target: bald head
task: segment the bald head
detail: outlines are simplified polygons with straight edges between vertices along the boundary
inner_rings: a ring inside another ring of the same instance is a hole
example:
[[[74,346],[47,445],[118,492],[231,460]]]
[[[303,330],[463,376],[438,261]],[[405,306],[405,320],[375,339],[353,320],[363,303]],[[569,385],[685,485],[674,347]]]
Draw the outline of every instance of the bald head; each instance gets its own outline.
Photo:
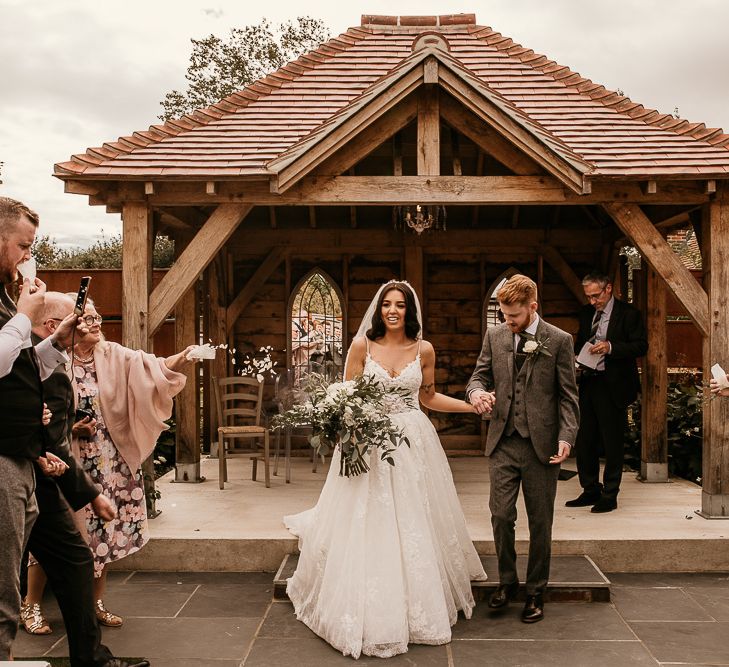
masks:
[[[46,293],[43,313],[41,323],[32,329],[33,333],[44,339],[51,335],[61,320],[62,320],[73,311],[75,303],[74,299],[61,292],[50,291]]]

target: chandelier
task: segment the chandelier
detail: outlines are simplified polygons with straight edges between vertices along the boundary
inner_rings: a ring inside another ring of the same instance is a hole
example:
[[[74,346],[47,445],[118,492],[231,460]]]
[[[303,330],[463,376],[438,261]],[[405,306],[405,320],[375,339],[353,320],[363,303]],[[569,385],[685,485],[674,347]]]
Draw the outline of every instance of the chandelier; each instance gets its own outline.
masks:
[[[445,206],[439,205],[402,205],[394,208],[393,213],[393,225],[396,230],[403,231],[408,228],[413,230],[419,235],[429,229],[446,231],[446,219],[447,215]]]

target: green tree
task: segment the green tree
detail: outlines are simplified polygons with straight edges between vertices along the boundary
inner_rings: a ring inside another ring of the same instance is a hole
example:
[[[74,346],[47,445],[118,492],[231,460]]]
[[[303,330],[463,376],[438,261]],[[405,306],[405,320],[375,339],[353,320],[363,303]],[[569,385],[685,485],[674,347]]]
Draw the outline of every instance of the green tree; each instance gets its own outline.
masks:
[[[39,267],[43,269],[99,269],[122,268],[122,259],[123,243],[121,233],[108,238],[104,236],[87,248],[60,248],[56,240],[46,235],[38,237],[33,245],[32,252]],[[168,268],[174,262],[174,242],[169,237],[162,235],[156,235],[153,253],[153,268]]]
[[[302,54],[315,48],[329,38],[329,31],[321,20],[308,17],[299,17],[295,20],[279,24],[275,30],[266,18],[258,24],[231,29],[228,39],[223,39],[212,34],[202,39],[191,39],[192,51],[186,76],[188,86],[186,91],[174,90],[166,94],[161,104],[163,112],[158,118],[165,120],[176,118],[213,104],[280,67]]]

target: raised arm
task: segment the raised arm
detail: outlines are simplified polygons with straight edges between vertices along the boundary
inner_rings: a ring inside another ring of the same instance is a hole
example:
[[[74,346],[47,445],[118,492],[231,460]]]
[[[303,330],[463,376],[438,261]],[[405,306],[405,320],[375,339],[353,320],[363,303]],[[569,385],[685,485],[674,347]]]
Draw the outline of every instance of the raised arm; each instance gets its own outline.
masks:
[[[435,391],[435,364],[436,358],[433,346],[427,341],[422,341],[421,346],[421,361],[423,380],[419,393],[419,400],[426,407],[432,410],[442,412],[475,412],[475,408],[465,401],[444,395]]]

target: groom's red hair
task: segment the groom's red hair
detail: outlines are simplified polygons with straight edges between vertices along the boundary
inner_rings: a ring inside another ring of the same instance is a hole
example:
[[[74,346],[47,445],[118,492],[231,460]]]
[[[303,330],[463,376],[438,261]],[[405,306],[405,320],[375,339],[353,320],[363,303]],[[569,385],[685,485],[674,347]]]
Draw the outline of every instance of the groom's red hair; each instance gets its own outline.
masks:
[[[506,305],[513,305],[515,304],[526,305],[537,301],[537,286],[535,282],[527,276],[520,274],[515,274],[509,278],[499,290],[497,294],[497,300]]]

